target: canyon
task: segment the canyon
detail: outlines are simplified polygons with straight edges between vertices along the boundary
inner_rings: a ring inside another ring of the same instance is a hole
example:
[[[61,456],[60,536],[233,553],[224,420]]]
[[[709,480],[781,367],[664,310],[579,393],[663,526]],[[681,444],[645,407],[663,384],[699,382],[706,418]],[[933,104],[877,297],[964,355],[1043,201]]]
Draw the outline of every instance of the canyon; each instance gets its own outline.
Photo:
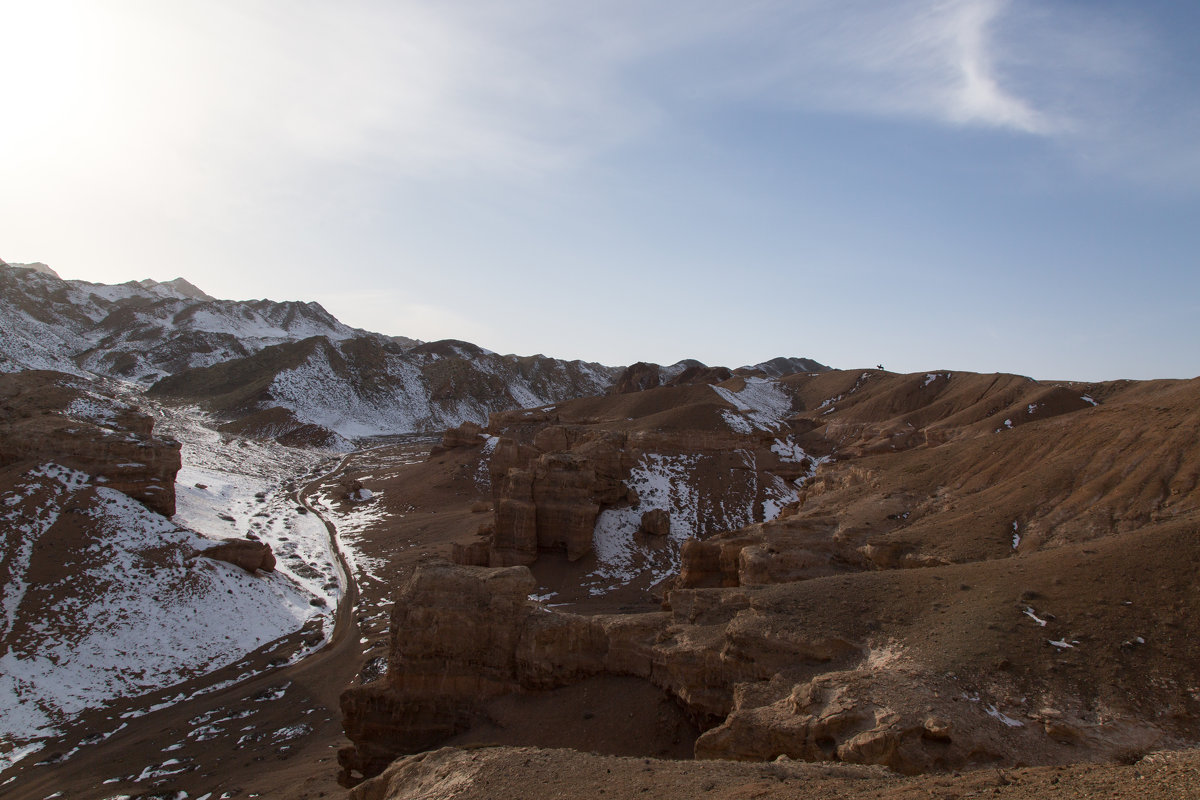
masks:
[[[216,300],[183,279],[108,286],[63,280],[41,264],[0,269],[0,505],[6,521],[0,555],[4,635],[0,639],[0,785],[10,797],[247,796],[402,798],[558,795],[766,797],[1085,796],[1191,796],[1200,736],[1196,568],[1200,560],[1200,380],[1041,382],[1020,375],[836,369],[791,356],[731,369],[692,361],[613,367],[541,357],[501,356],[465,341],[421,342],[348,328],[314,304]]]

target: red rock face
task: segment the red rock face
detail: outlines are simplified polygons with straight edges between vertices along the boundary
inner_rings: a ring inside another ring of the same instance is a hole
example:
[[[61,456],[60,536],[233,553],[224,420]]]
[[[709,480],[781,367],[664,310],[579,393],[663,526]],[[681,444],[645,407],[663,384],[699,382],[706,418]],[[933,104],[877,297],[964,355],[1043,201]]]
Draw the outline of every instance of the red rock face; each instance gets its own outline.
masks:
[[[392,615],[392,628],[409,634],[393,638],[386,681],[346,690],[341,697],[344,725],[355,745],[338,754],[346,782],[355,771],[361,775],[375,775],[400,753],[417,751],[447,738],[468,727],[472,711],[487,698],[515,691],[519,685],[516,675],[515,654],[521,630],[532,609],[527,596],[536,587],[531,575],[523,567],[488,571],[486,575],[471,568],[435,562],[420,565],[398,593]]]
[[[0,375],[0,413],[0,466],[54,462],[90,474],[96,483],[118,490],[167,517],[175,514],[174,482],[181,465],[179,443],[152,435],[153,419],[137,410],[85,394],[73,377],[53,372],[35,371]]]
[[[611,391],[616,394],[624,394],[642,391],[660,386],[663,382],[660,365],[638,362],[626,368],[617,379]]]
[[[430,455],[436,455],[447,450],[459,448],[477,446],[482,443],[482,425],[467,421],[457,427],[448,429],[444,432],[440,444],[433,449]]]
[[[668,512],[663,509],[654,509],[643,513],[638,532],[656,536],[666,536],[670,534],[670,517]]]

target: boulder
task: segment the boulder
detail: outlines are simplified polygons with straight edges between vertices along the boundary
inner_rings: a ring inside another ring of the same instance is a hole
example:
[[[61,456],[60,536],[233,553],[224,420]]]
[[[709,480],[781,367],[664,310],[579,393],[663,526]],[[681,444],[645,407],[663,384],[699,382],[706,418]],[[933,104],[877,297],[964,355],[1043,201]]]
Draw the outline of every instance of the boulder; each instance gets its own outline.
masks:
[[[477,446],[483,443],[482,427],[476,423],[467,421],[454,428],[447,429],[443,434],[440,446],[442,451],[458,448]]]
[[[223,543],[202,551],[200,555],[217,560],[221,560],[242,568],[252,574],[259,570],[266,572],[273,572],[277,563],[269,544],[245,539],[227,539]]]

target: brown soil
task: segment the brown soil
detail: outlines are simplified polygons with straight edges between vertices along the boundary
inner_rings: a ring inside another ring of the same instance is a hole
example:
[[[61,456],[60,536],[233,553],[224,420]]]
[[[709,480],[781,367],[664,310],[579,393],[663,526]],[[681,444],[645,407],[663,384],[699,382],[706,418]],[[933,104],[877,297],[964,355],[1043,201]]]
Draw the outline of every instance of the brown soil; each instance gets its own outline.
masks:
[[[448,741],[448,745],[461,747],[503,745],[561,748],[618,756],[650,756],[669,759],[691,759],[698,730],[664,692],[646,681],[629,677],[607,676],[587,680],[571,686],[545,692],[500,697],[488,704],[484,718],[468,731]]]

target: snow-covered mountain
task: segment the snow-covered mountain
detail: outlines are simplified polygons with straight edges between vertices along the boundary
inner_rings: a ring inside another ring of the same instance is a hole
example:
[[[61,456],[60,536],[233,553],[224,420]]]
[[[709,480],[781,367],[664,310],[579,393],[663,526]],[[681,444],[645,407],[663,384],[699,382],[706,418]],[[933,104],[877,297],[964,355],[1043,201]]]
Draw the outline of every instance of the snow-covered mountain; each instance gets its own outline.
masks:
[[[485,423],[492,412],[546,405],[610,391],[638,391],[670,383],[716,382],[730,377],[730,370],[687,359],[666,367],[641,363],[624,370],[593,363],[532,356],[500,355],[456,339],[427,343],[350,328],[314,302],[236,301],[215,299],[181,277],[167,282],[145,280],[109,285],[62,279],[45,264],[6,264],[0,260],[0,373],[45,368],[84,377],[98,375],[139,383],[159,397],[202,404],[222,417],[228,431],[295,444],[347,448],[351,439],[378,435],[439,431],[467,422]],[[810,359],[780,358],[742,370],[770,375],[829,369]]]
[[[0,266],[0,371],[9,372],[25,369],[50,369],[77,374],[94,373],[148,384],[179,371],[251,355],[262,348],[321,335],[335,341],[373,334],[344,325],[315,302],[234,301],[214,299],[182,278],[162,283],[148,280],[109,285],[62,279],[43,264]]]

